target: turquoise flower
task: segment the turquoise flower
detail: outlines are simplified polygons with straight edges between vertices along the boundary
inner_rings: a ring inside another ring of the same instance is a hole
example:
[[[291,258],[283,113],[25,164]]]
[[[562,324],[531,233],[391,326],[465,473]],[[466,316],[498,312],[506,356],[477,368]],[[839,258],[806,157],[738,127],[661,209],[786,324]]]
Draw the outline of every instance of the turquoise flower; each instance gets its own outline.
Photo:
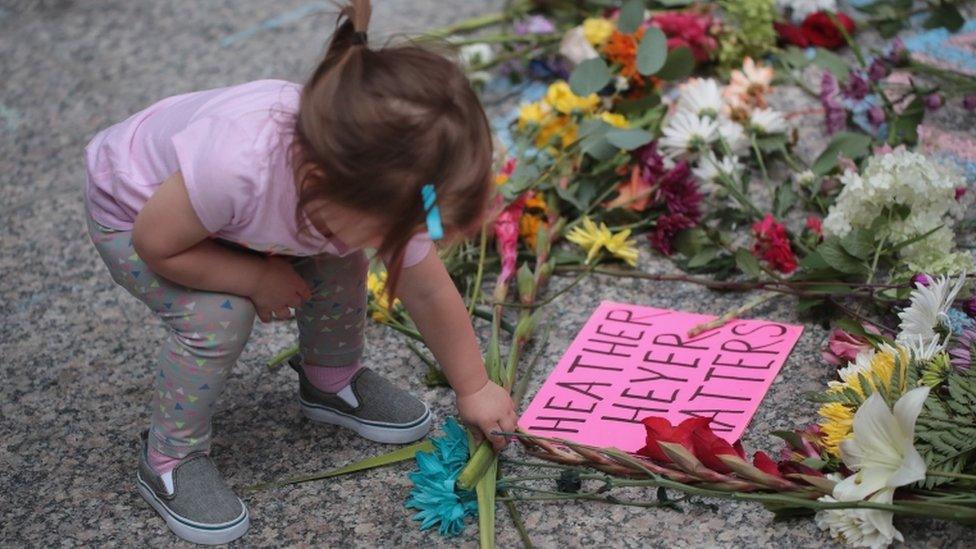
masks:
[[[477,513],[477,504],[475,491],[456,490],[455,483],[458,475],[467,462],[469,454],[468,440],[466,432],[453,418],[449,418],[444,425],[445,436],[431,439],[435,447],[435,452],[417,452],[416,459],[418,469],[408,476],[414,485],[405,507],[420,510],[412,519],[420,521],[422,530],[437,526],[441,535],[452,536],[460,534],[464,530],[466,517]]]
[[[952,333],[957,336],[961,335],[963,331],[973,327],[976,322],[962,311],[956,308],[952,308],[947,311],[948,324]]]

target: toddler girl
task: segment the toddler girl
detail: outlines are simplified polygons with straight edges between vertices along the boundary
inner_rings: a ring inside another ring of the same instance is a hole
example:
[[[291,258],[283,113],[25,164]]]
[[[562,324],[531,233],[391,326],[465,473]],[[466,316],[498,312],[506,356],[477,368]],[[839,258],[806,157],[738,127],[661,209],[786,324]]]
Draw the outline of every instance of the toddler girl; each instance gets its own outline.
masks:
[[[143,434],[136,487],[179,537],[198,543],[225,543],[243,535],[249,525],[248,509],[226,485],[209,457],[213,406],[250,333],[255,315],[265,322],[296,317],[301,351],[292,364],[299,374],[298,403],[308,419],[343,426],[370,440],[400,444],[423,438],[432,424],[428,406],[361,364],[365,316],[367,259],[362,249],[375,249],[387,265],[390,293],[397,292],[455,390],[460,417],[484,433],[515,429],[516,415],[507,391],[489,381],[464,305],[430,241],[455,238],[481,225],[491,191],[491,139],[486,117],[464,74],[446,59],[413,45],[369,50],[366,39],[370,2],[357,0],[344,8],[324,59],[304,86],[270,80],[170,97],[97,134],[85,150],[88,168],[87,201],[90,235],[114,280],[160,316],[170,332],[157,359],[149,430]],[[496,449],[505,445],[504,438],[491,436]]]

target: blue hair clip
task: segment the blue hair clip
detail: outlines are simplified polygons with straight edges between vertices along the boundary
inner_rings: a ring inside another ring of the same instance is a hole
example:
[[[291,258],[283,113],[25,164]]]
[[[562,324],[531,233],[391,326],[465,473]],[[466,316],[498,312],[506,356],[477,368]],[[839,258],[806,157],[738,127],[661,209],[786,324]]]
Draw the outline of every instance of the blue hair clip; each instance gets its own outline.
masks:
[[[444,233],[440,214],[437,202],[436,192],[433,184],[427,184],[422,187],[421,191],[424,208],[427,214],[426,222],[428,234],[432,240],[438,240],[444,237]]]

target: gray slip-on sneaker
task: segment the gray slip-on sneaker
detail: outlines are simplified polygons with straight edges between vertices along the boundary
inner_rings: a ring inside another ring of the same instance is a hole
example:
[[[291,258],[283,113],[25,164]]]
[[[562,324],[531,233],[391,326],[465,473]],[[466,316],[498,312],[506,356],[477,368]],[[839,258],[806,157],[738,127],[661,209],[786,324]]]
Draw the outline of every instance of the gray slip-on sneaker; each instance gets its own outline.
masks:
[[[298,357],[293,357],[288,363],[300,375],[299,398],[303,414],[312,421],[336,425],[350,429],[365,438],[376,442],[401,444],[413,442],[424,437],[431,429],[431,415],[427,405],[407,392],[397,387],[368,368],[362,368],[353,377],[348,386],[337,393],[328,393],[315,388],[305,375]]]
[[[143,433],[137,477],[137,486],[140,494],[164,519],[173,533],[184,540],[199,544],[213,545],[227,543],[243,536],[249,527],[249,516],[246,506],[229,488],[207,454],[197,453],[189,455],[172,471],[159,476],[147,462],[147,434]]]

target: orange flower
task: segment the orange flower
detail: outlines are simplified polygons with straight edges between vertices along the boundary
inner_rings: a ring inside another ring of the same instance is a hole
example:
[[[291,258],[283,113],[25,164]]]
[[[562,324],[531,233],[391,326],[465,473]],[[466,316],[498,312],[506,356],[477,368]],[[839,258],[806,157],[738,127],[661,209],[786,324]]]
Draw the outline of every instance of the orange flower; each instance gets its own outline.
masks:
[[[640,28],[635,33],[629,34],[625,34],[615,30],[607,41],[603,47],[603,51],[611,61],[620,65],[621,69],[620,71],[621,75],[640,85],[644,83],[643,77],[638,71],[636,66],[637,48],[639,43],[645,32],[645,28]]]
[[[620,207],[625,207],[637,212],[641,212],[647,208],[651,201],[651,195],[653,190],[652,186],[641,177],[640,170],[640,166],[632,166],[630,178],[620,183],[617,189],[618,196],[604,205],[609,209]]]
[[[548,210],[546,201],[544,197],[541,193],[534,194],[529,195],[524,204],[525,208],[519,222],[520,234],[527,247],[531,250],[535,249],[538,231],[543,224],[548,228]]]

